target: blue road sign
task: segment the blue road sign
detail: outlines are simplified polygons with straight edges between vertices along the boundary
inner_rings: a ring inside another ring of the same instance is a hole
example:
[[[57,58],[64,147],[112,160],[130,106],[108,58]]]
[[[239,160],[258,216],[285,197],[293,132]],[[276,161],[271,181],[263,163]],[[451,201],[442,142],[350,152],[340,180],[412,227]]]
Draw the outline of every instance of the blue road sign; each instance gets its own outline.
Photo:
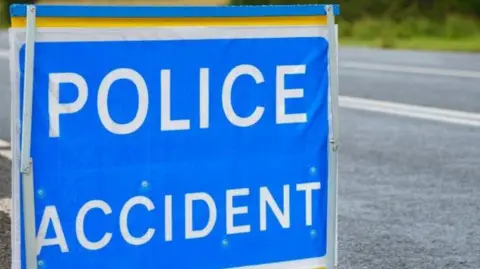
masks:
[[[38,42],[35,47],[34,90],[33,94],[31,156],[34,163],[35,207],[38,264],[40,268],[56,269],[73,268],[177,268],[231,268],[324,258],[327,250],[328,167],[329,134],[328,39],[318,36],[297,37],[219,38],[111,41],[60,41]],[[25,46],[21,46],[18,56],[20,82],[24,76]]]

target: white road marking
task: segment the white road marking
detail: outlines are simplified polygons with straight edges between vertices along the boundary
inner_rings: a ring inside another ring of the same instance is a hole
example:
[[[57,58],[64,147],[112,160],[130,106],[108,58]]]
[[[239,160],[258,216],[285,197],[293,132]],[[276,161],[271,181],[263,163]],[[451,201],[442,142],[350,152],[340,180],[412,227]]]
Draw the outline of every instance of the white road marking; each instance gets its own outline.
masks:
[[[363,62],[347,61],[340,61],[339,64],[340,68],[346,68],[368,70],[386,72],[393,72],[406,73],[426,75],[449,76],[451,77],[468,78],[480,79],[480,72],[471,70],[445,69],[436,68],[413,66],[393,65],[387,64],[367,63]]]
[[[6,141],[0,139],[0,156],[2,156],[6,158],[11,160],[12,157],[10,148],[10,144]],[[11,199],[9,198],[4,198],[0,199],[0,211],[4,212],[10,215],[11,211]]]
[[[5,141],[0,139],[0,148],[5,147],[10,147],[10,146],[9,142]]]
[[[10,150],[6,150],[2,149],[1,151],[0,149],[0,156],[4,157],[8,159],[11,159],[12,157],[11,152]]]
[[[6,158],[11,159],[12,157],[10,148],[10,144],[6,141],[0,139],[0,156],[2,156]]]
[[[382,113],[401,116],[449,123],[456,124],[480,127],[480,114],[451,110],[405,104],[367,99],[354,97],[340,96],[339,99],[339,105],[342,107]]]
[[[11,211],[11,199],[9,198],[4,198],[0,199],[0,211],[4,212],[10,215]]]

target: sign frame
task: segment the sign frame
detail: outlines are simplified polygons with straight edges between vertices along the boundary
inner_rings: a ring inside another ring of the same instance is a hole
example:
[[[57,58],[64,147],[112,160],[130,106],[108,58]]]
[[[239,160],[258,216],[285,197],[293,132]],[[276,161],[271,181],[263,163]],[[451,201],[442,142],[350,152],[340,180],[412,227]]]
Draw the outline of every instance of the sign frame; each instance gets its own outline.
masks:
[[[76,18],[88,18],[94,20],[108,16],[112,25],[128,26],[131,22],[130,18],[134,17],[140,20],[134,24],[151,27],[160,27],[169,21],[174,26],[188,25],[194,23],[188,19],[198,19],[206,26],[212,26],[229,17],[232,25],[281,25],[301,23],[306,24],[318,24],[318,20],[327,25],[329,36],[328,68],[329,72],[329,135],[330,145],[328,151],[328,188],[326,268],[330,269],[337,268],[338,262],[338,233],[337,229],[338,207],[338,156],[339,138],[338,97],[339,93],[338,64],[338,32],[334,17],[340,13],[339,5],[271,6],[187,7],[176,7],[140,6],[132,7],[118,6],[114,7],[102,6],[52,6],[30,5],[11,5],[12,28],[25,28],[26,37],[25,48],[25,63],[23,113],[16,113],[12,113],[11,132],[13,160],[12,179],[12,197],[20,194],[13,191],[15,184],[19,184],[22,189],[22,200],[25,243],[26,269],[38,269],[36,248],[34,169],[34,160],[30,157],[33,93],[34,89],[33,80],[33,72],[35,56],[34,46],[36,38],[36,29],[43,27],[72,27],[86,25],[88,21],[77,21]],[[12,216],[12,246],[18,243],[13,232],[18,226],[17,217]],[[15,93],[12,93],[12,112],[14,111],[18,101]],[[12,91],[19,89],[12,79]],[[21,125],[17,127],[18,122],[20,114],[22,118]],[[14,263],[12,254],[12,269],[18,269]],[[11,73],[17,68],[11,64]],[[13,46],[10,46],[13,54]]]

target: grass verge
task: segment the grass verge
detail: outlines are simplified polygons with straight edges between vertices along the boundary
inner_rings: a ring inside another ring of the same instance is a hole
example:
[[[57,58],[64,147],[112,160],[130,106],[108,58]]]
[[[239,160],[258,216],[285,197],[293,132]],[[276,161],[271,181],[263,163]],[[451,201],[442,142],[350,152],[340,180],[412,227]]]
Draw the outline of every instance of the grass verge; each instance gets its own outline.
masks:
[[[459,51],[480,52],[480,21],[478,18],[466,17],[453,14],[449,14],[444,20],[433,21],[424,17],[407,17],[401,20],[395,21],[388,17],[378,18],[367,17],[351,22],[344,20],[340,17],[338,21],[339,25],[339,29],[340,43],[344,45],[355,45],[388,48],[427,50],[454,51]]]

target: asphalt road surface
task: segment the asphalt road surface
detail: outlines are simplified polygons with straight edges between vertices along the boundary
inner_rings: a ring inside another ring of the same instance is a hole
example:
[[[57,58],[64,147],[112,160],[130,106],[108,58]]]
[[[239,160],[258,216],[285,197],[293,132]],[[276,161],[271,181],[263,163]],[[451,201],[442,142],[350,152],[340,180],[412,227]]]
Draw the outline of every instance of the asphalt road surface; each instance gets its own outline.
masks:
[[[339,269],[399,269],[480,268],[480,54],[460,54],[342,48],[340,54],[341,127],[339,208]],[[0,61],[0,136],[7,140],[9,131],[5,121],[7,90],[9,86],[8,61],[4,56]],[[0,268],[9,268],[10,246],[8,210],[5,205],[0,214]],[[4,205],[10,196],[10,174],[9,161],[3,157],[0,161],[0,198]],[[5,43],[4,37],[0,36],[0,44]]]

